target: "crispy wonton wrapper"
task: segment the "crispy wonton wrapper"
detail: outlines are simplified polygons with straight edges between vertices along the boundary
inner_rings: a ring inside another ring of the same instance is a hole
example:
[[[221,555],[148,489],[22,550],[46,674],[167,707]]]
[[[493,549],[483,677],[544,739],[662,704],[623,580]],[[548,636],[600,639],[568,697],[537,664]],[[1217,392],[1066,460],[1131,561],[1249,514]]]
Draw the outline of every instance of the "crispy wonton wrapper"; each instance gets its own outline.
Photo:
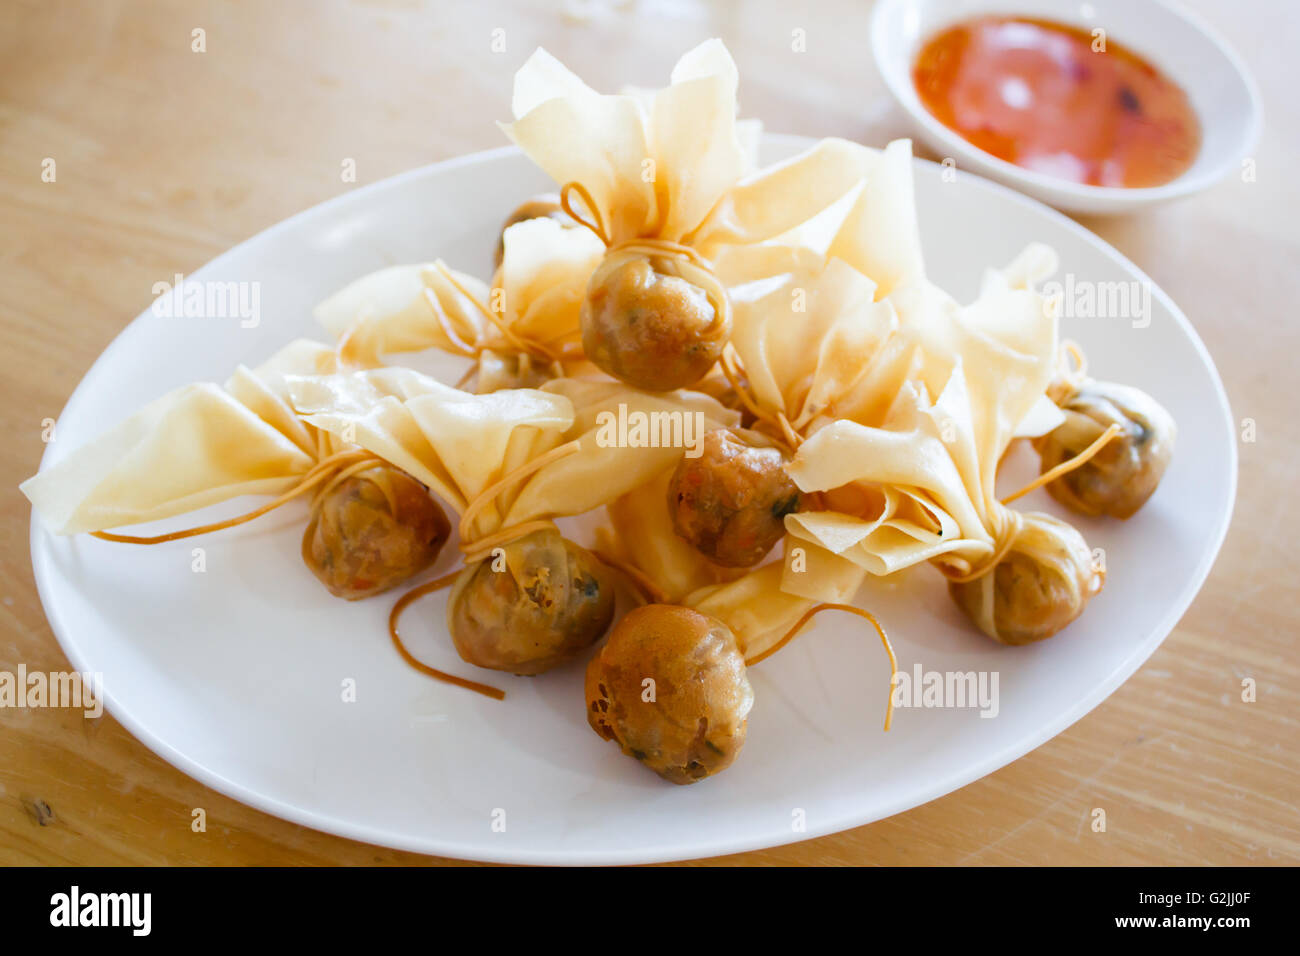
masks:
[[[473,298],[486,302],[487,290],[483,283],[471,276],[453,271],[440,260],[430,263],[393,266],[360,277],[316,306],[313,314],[339,344],[340,356],[347,365],[365,368],[380,365],[384,354],[416,351],[432,347],[462,353],[483,338],[485,321]]]
[[[171,517],[243,495],[278,495],[288,490],[322,458],[341,448],[298,419],[289,403],[285,375],[329,372],[338,367],[334,349],[301,339],[288,345],[257,370],[239,366],[224,387],[209,382],[182,386],[157,399],[98,438],[27,480],[20,487],[50,528],[60,535],[96,531]]]
[[[349,363],[363,367],[377,367],[385,355],[434,348],[471,358],[490,351],[497,362],[514,355],[531,355],[539,365],[574,353],[574,342],[580,344],[579,312],[588,281],[605,250],[600,241],[587,229],[566,228],[551,219],[541,218],[515,223],[504,234],[504,258],[490,289],[472,277],[455,271],[440,262],[386,268],[358,279],[316,307],[316,316],[341,343],[340,352]]]
[[[331,376],[290,378],[293,406],[309,423],[371,451],[421,480],[461,515],[477,496],[509,474],[561,445],[577,441],[577,452],[555,459],[500,491],[473,519],[471,531],[477,539],[526,522],[580,514],[599,507],[642,484],[673,463],[681,447],[622,447],[610,424],[621,415],[633,419],[658,415],[695,416],[709,429],[734,424],[739,416],[704,394],[684,391],[648,394],[614,382],[558,379],[538,389],[507,389],[480,396],[458,390],[408,369],[385,368]]]
[[[994,490],[998,464],[1010,441],[1040,414],[1056,362],[1056,317],[1043,298],[1022,281],[1029,268],[1023,256],[1007,272],[990,275],[977,302],[963,309],[924,280],[900,289],[891,298],[898,310],[901,335],[915,345],[913,380],[902,386],[880,425],[868,425],[849,417],[827,424],[802,445],[788,471],[802,490],[823,492],[828,508],[786,517],[789,534],[827,548],[879,576],[920,562],[939,558],[962,574],[992,555],[1003,514]],[[879,399],[872,395],[861,407],[872,407]],[[1041,257],[1040,249],[1030,249],[1027,257]]]
[[[727,282],[733,310],[732,346],[740,360],[754,401],[766,414],[783,414],[796,432],[807,432],[818,417],[835,414],[836,404],[868,376],[881,383],[876,388],[896,390],[902,379],[896,374],[881,381],[877,360],[899,325],[891,302],[875,300],[876,284],[840,258],[827,259],[806,248],[772,245],[729,248],[719,259],[719,275]]]
[[[826,212],[845,225],[842,256],[856,266],[876,265],[889,281],[919,267],[919,242],[901,207],[910,203],[910,148],[906,142],[884,153],[842,140],[826,139],[790,160],[754,172],[754,124],[736,119],[737,69],[724,44],[714,38],[686,53],[672,70],[670,85],[660,90],[610,95],[599,94],[541,48],[516,73],[512,107],[514,121],[501,129],[561,186],[577,182],[588,192],[611,245],[630,239],[661,239],[693,246],[710,259],[725,245],[755,243],[784,235]],[[890,243],[864,240],[867,236],[890,237]]]

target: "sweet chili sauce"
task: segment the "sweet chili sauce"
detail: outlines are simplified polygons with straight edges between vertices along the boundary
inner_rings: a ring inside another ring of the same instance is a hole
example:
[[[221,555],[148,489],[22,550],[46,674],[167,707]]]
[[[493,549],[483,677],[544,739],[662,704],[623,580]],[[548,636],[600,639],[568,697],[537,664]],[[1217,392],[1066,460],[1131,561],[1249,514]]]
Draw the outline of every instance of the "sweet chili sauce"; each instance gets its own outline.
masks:
[[[1023,168],[1079,183],[1115,187],[1151,187],[1179,177],[1193,162],[1200,146],[1200,125],[1184,91],[1141,57],[1092,32],[1044,20],[1007,17],[985,17],[950,26],[924,43],[913,68],[913,81],[923,104],[939,121],[979,148]]]

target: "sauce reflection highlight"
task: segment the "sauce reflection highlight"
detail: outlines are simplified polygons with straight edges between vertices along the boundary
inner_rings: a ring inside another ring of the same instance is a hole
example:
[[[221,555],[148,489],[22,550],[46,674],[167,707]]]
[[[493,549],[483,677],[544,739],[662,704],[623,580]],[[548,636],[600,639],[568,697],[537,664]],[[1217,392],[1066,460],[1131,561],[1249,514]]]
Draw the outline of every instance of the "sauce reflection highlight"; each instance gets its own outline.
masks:
[[[1152,187],[1174,180],[1191,166],[1200,147],[1200,125],[1184,90],[1142,58],[1102,36],[1051,21],[989,16],[951,26],[931,37],[923,46],[914,65],[913,80],[923,105],[941,122],[980,149],[1023,168],[1081,184],[1117,187]]]

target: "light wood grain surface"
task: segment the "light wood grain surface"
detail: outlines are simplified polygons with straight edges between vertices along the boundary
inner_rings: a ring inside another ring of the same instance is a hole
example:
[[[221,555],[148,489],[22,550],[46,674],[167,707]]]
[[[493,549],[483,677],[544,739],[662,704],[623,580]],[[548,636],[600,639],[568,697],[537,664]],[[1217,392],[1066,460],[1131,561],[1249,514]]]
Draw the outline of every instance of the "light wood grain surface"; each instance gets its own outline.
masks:
[[[150,300],[152,283],[184,273],[280,219],[356,186],[339,181],[341,158],[356,158],[358,184],[504,142],[491,120],[507,117],[512,71],[540,43],[600,88],[660,82],[678,54],[707,36],[723,36],[742,69],[742,109],[776,131],[850,137],[873,145],[910,132],[869,63],[867,2],[718,2],[356,2],[196,3],[8,1],[0,7],[0,423],[0,671],[68,669],[35,592],[28,550],[29,507],[16,486],[38,466],[42,419],[55,417],[90,363]],[[1295,163],[1300,147],[1293,52],[1300,47],[1300,20],[1288,2],[1190,3],[1249,59],[1264,94],[1266,121],[1253,183],[1233,178],[1198,196],[1127,219],[1083,220],[1151,275],[1187,312],[1218,363],[1238,419],[1253,419],[1257,441],[1242,444],[1237,512],[1221,556],[1194,606],[1151,660],[1110,699],[1063,734],[1005,769],[946,797],[880,823],[824,838],[722,860],[750,864],[1275,864],[1300,862],[1300,762],[1296,486],[1300,455],[1297,379],[1300,240]],[[0,863],[423,864],[428,858],[351,842],[280,821],[210,791],[153,755],[109,716],[90,722],[71,710],[0,710]],[[193,807],[207,808],[207,833],[190,832]],[[1093,807],[1107,808],[1107,832],[1089,827]],[[1258,700],[1240,701],[1242,678],[1257,680]],[[794,29],[806,30],[807,53],[790,50]],[[57,160],[57,182],[40,179],[46,157]],[[206,53],[190,50],[195,28],[206,31]],[[505,53],[490,50],[495,29],[504,30]]]

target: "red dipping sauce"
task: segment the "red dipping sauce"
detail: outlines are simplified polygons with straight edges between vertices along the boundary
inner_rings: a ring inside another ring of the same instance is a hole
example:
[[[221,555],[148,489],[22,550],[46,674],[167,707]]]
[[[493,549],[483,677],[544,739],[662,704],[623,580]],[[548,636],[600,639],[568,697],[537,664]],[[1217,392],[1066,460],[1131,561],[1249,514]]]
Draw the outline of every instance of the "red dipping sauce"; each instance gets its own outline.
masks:
[[[1094,39],[1092,32],[1035,18],[985,17],[946,28],[925,42],[914,65],[913,79],[922,103],[939,121],[982,150],[1026,169],[1082,184],[1115,187],[1152,187],[1171,181],[1192,165],[1201,143],[1200,125],[1184,91],[1142,58],[1105,38]]]

